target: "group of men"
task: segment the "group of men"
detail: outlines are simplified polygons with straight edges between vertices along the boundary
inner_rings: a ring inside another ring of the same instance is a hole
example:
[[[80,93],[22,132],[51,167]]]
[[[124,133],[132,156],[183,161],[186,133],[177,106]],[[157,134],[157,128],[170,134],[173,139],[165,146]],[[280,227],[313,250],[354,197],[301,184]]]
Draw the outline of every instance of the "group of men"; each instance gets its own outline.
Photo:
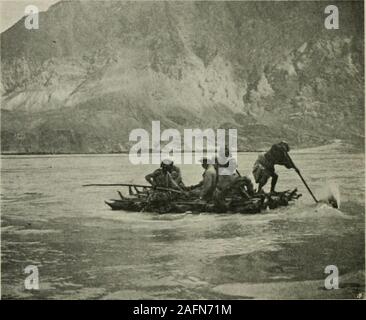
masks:
[[[202,201],[208,202],[213,200],[219,205],[225,205],[223,200],[228,193],[236,192],[245,197],[251,197],[255,192],[251,180],[245,176],[241,176],[237,169],[236,159],[232,157],[230,151],[226,148],[224,152],[213,159],[205,158],[201,159],[201,164],[204,170],[201,181],[197,184],[192,186],[185,186],[182,179],[181,170],[170,160],[166,160],[162,161],[160,168],[149,174],[145,178],[153,187],[161,187],[174,189],[194,195]],[[256,183],[258,184],[257,193],[261,191],[271,177],[271,193],[275,193],[275,188],[278,178],[274,166],[281,165],[289,169],[296,168],[288,154],[290,150],[289,145],[285,142],[281,142],[273,145],[266,153],[259,155],[254,164],[252,172]]]

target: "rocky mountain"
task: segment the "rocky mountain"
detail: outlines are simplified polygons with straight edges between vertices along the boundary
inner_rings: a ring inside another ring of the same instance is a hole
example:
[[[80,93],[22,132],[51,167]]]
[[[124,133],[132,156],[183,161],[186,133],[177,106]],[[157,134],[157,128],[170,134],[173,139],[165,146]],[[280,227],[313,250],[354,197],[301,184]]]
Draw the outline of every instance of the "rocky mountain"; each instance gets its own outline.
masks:
[[[27,30],[22,20],[1,34],[1,152],[48,153],[126,152],[131,144],[128,140],[130,131],[135,128],[151,129],[151,120],[160,120],[162,128],[238,128],[240,150],[257,150],[283,138],[296,147],[308,147],[320,145],[339,139],[361,147],[364,143],[363,2],[335,2],[339,9],[340,25],[339,30],[327,30],[324,26],[326,2],[228,2],[132,2],[110,1],[62,1],[50,7],[49,11],[39,14],[39,30]]]

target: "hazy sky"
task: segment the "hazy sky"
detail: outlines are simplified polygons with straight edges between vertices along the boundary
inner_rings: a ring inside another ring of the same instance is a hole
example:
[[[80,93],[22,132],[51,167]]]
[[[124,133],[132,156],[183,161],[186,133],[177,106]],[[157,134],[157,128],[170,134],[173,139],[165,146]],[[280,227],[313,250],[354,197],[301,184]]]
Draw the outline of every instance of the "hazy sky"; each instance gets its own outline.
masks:
[[[33,5],[37,6],[40,11],[44,11],[48,9],[52,5],[60,0],[0,0],[0,32],[4,31],[10,27],[20,19],[24,16],[24,11],[27,5]]]

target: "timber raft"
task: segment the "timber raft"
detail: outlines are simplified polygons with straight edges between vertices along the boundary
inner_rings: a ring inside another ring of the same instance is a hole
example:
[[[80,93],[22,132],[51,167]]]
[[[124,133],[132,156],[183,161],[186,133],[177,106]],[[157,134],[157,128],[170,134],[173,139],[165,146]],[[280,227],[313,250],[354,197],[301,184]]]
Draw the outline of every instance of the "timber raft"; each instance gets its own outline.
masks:
[[[114,199],[104,202],[113,210],[121,210],[131,212],[152,212],[161,214],[168,213],[229,213],[256,214],[268,209],[272,210],[281,207],[287,206],[292,202],[302,196],[297,192],[297,189],[282,191],[274,194],[264,193],[259,193],[247,198],[236,196],[225,198],[225,206],[223,207],[211,202],[206,203],[183,195],[178,195],[173,193],[161,192],[145,188],[133,187],[129,186],[129,197],[125,196],[118,190],[119,199]]]

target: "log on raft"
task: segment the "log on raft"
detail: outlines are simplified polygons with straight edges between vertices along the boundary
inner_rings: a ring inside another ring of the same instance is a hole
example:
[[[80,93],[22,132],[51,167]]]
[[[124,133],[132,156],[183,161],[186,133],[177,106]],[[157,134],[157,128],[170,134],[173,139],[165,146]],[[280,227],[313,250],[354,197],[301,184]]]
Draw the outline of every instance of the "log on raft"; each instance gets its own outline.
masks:
[[[233,213],[252,214],[259,213],[264,210],[269,209],[275,209],[282,206],[287,206],[293,200],[297,199],[302,195],[297,193],[297,189],[280,192],[273,194],[264,194],[266,193],[257,194],[248,199],[238,197],[230,198],[226,198],[224,205],[220,205],[213,203],[208,203],[200,202],[195,199],[177,198],[173,196],[171,199],[169,195],[162,193],[158,194],[144,190],[134,190],[134,193],[130,188],[130,197],[125,197],[119,191],[120,199],[116,200],[104,201],[113,210],[119,210],[139,212],[154,212],[162,214],[165,213],[183,213],[187,212],[196,213],[204,212],[211,213]]]

